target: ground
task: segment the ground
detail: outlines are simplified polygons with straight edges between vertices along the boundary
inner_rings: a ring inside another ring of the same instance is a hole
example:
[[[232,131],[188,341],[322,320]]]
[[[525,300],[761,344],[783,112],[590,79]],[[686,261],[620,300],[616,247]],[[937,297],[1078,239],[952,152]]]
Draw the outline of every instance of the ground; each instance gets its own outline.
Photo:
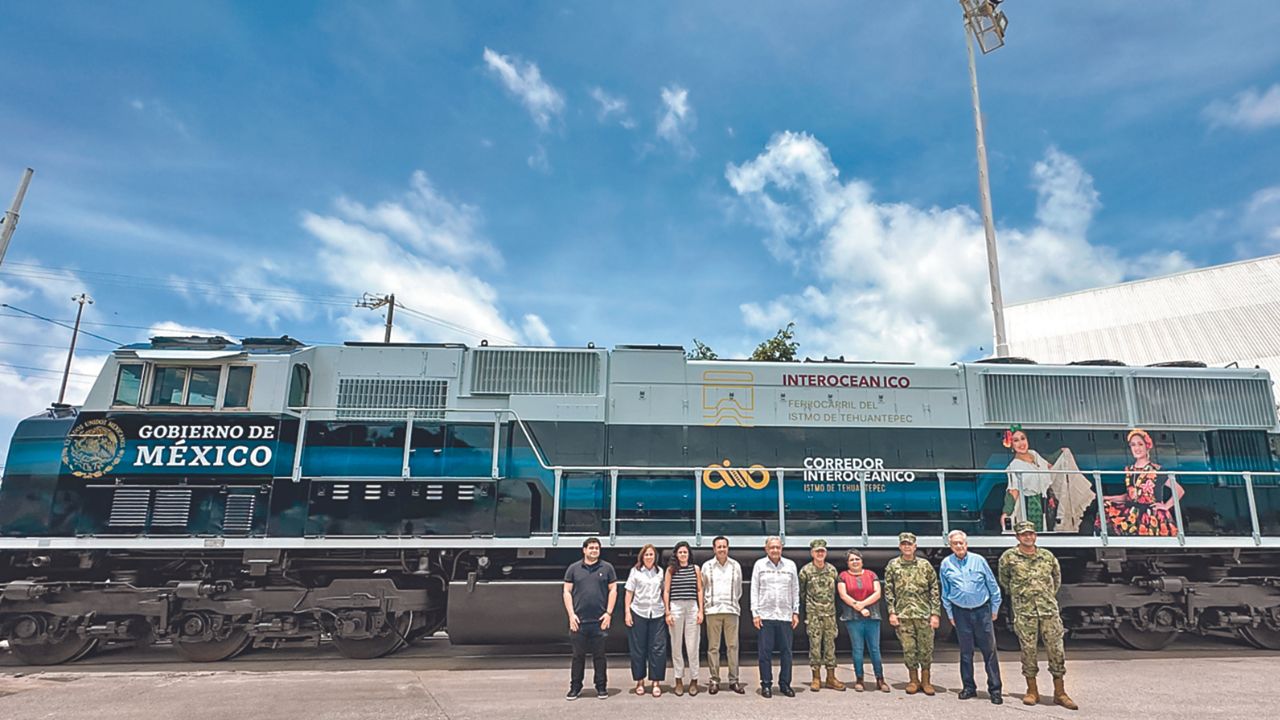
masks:
[[[350,661],[327,648],[251,652],[233,661],[211,665],[178,663],[168,648],[101,653],[74,664],[48,669],[19,667],[8,654],[0,654],[0,718],[94,720],[170,717],[186,720],[265,717],[275,720],[442,718],[529,718],[621,717],[706,718],[813,718],[865,712],[876,718],[992,718],[1004,713],[1065,718],[1258,718],[1272,716],[1280,683],[1280,653],[1259,652],[1225,639],[1190,639],[1155,654],[1126,651],[1102,642],[1075,642],[1068,647],[1068,690],[1082,708],[1076,713],[1051,705],[1051,680],[1042,669],[1040,706],[1028,709],[1019,702],[1024,688],[1015,652],[1003,652],[1001,667],[1007,695],[1005,706],[992,707],[983,691],[976,700],[958,701],[959,679],[956,648],[941,645],[933,668],[938,697],[908,696],[902,690],[908,675],[893,652],[886,661],[886,674],[895,690],[890,694],[806,690],[809,671],[803,656],[796,659],[796,699],[759,697],[753,653],[743,673],[751,684],[750,693],[651,698],[627,694],[631,686],[626,656],[610,656],[610,699],[602,702],[589,693],[571,704],[562,698],[567,687],[567,658],[560,648],[453,648],[442,638],[434,638],[391,657],[373,661]],[[848,682],[852,674],[845,651],[839,675]],[[978,663],[978,687],[986,686]]]

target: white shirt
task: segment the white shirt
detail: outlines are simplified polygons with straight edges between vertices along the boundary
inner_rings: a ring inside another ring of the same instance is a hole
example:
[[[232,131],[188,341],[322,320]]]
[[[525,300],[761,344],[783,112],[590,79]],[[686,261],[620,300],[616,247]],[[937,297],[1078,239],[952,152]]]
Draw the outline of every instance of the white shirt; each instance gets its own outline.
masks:
[[[740,564],[735,560],[728,557],[723,565],[714,557],[702,565],[701,570],[703,577],[705,614],[727,614],[740,615],[740,605],[739,600],[742,590],[742,574]]]
[[[655,564],[654,569],[638,568],[633,568],[629,574],[624,589],[632,593],[631,606],[631,612],[638,616],[651,619],[665,614],[665,609],[663,601],[663,569]]]
[[[753,616],[759,617],[763,620],[791,621],[792,616],[799,613],[799,583],[797,569],[794,562],[784,557],[775,565],[767,556],[757,561],[753,567],[751,586],[751,604]]]

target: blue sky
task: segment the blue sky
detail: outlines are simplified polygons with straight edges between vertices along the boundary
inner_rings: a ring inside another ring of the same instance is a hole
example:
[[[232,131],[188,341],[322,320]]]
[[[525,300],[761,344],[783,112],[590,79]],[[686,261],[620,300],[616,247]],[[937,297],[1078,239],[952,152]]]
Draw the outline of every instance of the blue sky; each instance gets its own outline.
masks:
[[[939,363],[980,354],[991,345],[964,42],[957,3],[935,2],[475,3],[10,3],[0,53],[0,191],[5,203],[25,166],[37,169],[0,281],[3,301],[58,320],[74,317],[73,293],[93,294],[87,329],[124,343],[160,330],[198,329],[323,341],[381,337],[377,312],[350,307],[361,292],[394,292],[409,310],[398,314],[398,339],[583,344],[707,342],[727,355],[744,353],[783,323],[796,320],[802,354]],[[1008,1],[1009,44],[979,62],[1006,294],[1012,301],[1280,251],[1280,5],[1267,1],[1133,3]],[[3,311],[0,322],[0,435],[55,396],[68,331]],[[69,398],[81,398],[110,344],[86,337]]]

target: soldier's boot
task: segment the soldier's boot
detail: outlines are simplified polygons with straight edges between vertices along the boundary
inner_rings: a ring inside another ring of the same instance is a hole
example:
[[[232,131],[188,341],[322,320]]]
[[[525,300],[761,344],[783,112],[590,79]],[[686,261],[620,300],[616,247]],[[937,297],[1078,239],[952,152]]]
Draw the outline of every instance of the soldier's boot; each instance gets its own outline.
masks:
[[[816,666],[811,666],[812,674],[812,680],[809,688],[814,692],[816,692],[820,690],[822,686],[820,674],[820,668]]]
[[[932,686],[930,678],[931,673],[930,669],[926,668],[921,671],[921,689],[926,696],[934,696],[936,692],[934,686]]]
[[[824,686],[830,689],[840,691],[844,691],[846,687],[836,676],[835,668],[826,668],[826,678]]]
[[[1027,690],[1022,699],[1023,704],[1030,706],[1036,705],[1040,698],[1035,677],[1026,677],[1027,686]]]
[[[1067,694],[1064,687],[1064,680],[1061,676],[1053,678],[1054,686],[1054,703],[1070,710],[1078,710],[1078,706]]]
[[[917,668],[909,668],[909,681],[905,688],[905,692],[908,694],[917,694],[920,690],[920,684],[918,672]]]

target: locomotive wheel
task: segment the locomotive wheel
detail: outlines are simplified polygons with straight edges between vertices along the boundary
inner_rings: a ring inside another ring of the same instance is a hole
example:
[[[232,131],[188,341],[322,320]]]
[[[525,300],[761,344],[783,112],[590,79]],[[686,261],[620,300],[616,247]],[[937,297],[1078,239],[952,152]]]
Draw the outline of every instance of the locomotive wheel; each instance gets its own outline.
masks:
[[[10,643],[10,649],[15,656],[26,665],[56,665],[80,659],[84,657],[94,650],[98,643],[98,638],[81,638],[77,636],[64,638],[60,641],[36,644]]]
[[[1112,635],[1120,644],[1130,649],[1144,651],[1157,651],[1168,647],[1177,637],[1179,633],[1177,630],[1156,630],[1148,628],[1138,628],[1127,620],[1112,629]]]
[[[188,641],[176,640],[173,644],[176,651],[185,659],[192,662],[215,662],[230,659],[244,651],[251,644],[251,637],[243,629],[233,629],[224,640],[202,641]]]
[[[1244,626],[1238,629],[1240,634],[1247,642],[1260,649],[1269,650],[1280,650],[1280,630],[1264,625]]]
[[[350,639],[334,636],[331,640],[342,656],[353,659],[371,659],[384,656],[402,647],[413,625],[414,614],[410,611],[400,615],[393,620],[395,626],[384,626],[380,634],[372,638]]]

